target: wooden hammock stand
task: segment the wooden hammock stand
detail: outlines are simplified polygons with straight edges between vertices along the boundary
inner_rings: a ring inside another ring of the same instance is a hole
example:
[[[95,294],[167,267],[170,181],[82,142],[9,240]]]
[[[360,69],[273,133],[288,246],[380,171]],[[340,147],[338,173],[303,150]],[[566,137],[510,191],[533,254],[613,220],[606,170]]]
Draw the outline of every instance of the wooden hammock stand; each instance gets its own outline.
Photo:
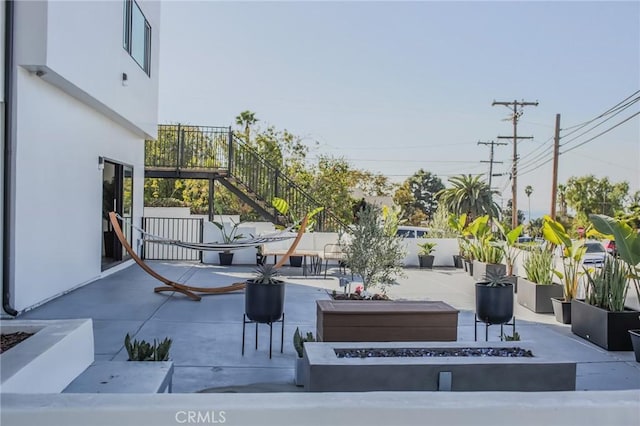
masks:
[[[181,293],[195,301],[200,301],[202,297],[195,293],[212,294],[219,294],[242,290],[245,288],[245,282],[240,282],[221,287],[201,287],[191,286],[175,282],[159,274],[150,267],[137,255],[128,242],[123,233],[119,221],[115,212],[109,212],[109,218],[118,239],[127,252],[136,263],[146,272],[166,285],[154,288],[155,293],[168,291]],[[306,215],[301,224],[297,234],[292,244],[289,249],[285,254],[275,265],[276,268],[281,267],[287,260],[295,250],[301,239],[307,224],[307,219]]]

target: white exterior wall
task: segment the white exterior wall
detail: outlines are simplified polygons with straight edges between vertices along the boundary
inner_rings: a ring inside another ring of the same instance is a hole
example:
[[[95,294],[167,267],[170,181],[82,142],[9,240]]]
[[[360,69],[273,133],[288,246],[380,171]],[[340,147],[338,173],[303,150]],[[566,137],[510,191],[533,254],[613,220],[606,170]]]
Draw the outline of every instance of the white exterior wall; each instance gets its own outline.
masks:
[[[160,17],[160,1],[137,1],[152,28],[150,77],[146,74],[123,47],[123,0],[85,2],[63,1],[28,1],[15,3],[15,36],[16,44],[15,61],[17,65],[33,72],[40,71],[44,73],[41,78],[55,85],[143,137],[155,137],[157,132],[158,78]],[[122,73],[127,73],[128,79],[126,87],[122,82]]]
[[[157,133],[157,77],[160,2],[138,2],[152,28],[151,79],[144,72],[122,47],[123,27],[123,1],[67,2],[15,2],[14,137],[16,144],[14,246],[12,300],[14,309],[21,311],[101,276],[102,224],[102,172],[98,167],[99,156],[134,168],[133,209],[134,223],[138,223],[143,211],[144,139]],[[128,86],[122,86],[122,72],[128,73]]]

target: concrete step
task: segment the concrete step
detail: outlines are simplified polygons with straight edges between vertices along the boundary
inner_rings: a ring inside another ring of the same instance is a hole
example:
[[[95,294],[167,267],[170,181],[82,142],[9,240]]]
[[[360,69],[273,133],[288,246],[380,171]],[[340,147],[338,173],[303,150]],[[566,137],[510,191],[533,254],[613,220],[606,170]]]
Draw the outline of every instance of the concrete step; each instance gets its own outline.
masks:
[[[64,389],[62,393],[172,393],[173,362],[127,361],[96,361]]]

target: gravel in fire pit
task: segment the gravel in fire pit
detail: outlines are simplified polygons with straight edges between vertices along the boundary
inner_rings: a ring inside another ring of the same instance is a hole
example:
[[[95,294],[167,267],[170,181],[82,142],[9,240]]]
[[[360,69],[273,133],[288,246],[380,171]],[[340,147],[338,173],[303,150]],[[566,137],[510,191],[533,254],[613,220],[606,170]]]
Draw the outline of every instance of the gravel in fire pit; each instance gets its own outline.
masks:
[[[24,340],[33,335],[33,333],[19,332],[3,334],[0,335],[0,353],[3,353]]]
[[[334,349],[335,353],[338,358],[363,358],[386,357],[533,357],[533,352],[518,347],[500,348],[502,347],[494,348],[487,348],[387,348],[341,349]]]

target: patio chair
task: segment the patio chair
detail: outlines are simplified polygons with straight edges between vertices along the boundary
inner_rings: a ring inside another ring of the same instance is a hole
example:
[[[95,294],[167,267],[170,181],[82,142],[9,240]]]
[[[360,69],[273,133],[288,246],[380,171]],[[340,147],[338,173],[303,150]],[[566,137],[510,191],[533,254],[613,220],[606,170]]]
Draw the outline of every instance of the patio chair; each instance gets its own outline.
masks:
[[[327,275],[328,263],[329,260],[334,260],[338,262],[341,273],[344,267],[344,272],[346,275],[346,265],[344,264],[344,260],[346,257],[342,245],[330,243],[331,244],[326,244],[323,251],[320,255],[321,263],[324,259],[325,264],[324,279]]]
[[[230,285],[221,287],[202,287],[192,286],[175,282],[159,274],[155,271],[140,258],[132,248],[125,237],[120,225],[116,212],[109,212],[109,218],[118,239],[127,252],[136,263],[147,273],[167,285],[154,288],[155,293],[167,291],[177,292],[185,295],[195,301],[200,301],[201,297],[194,293],[215,294],[226,293],[245,289],[245,282],[234,283]],[[295,250],[305,230],[308,218],[305,216],[296,235],[294,240],[289,249],[275,266],[277,268],[281,267]],[[192,248],[203,250],[226,250],[241,247],[246,247],[246,244],[242,243],[238,246],[216,244],[212,245],[208,248],[203,244]],[[168,244],[176,244],[181,242],[177,241],[166,240]]]

